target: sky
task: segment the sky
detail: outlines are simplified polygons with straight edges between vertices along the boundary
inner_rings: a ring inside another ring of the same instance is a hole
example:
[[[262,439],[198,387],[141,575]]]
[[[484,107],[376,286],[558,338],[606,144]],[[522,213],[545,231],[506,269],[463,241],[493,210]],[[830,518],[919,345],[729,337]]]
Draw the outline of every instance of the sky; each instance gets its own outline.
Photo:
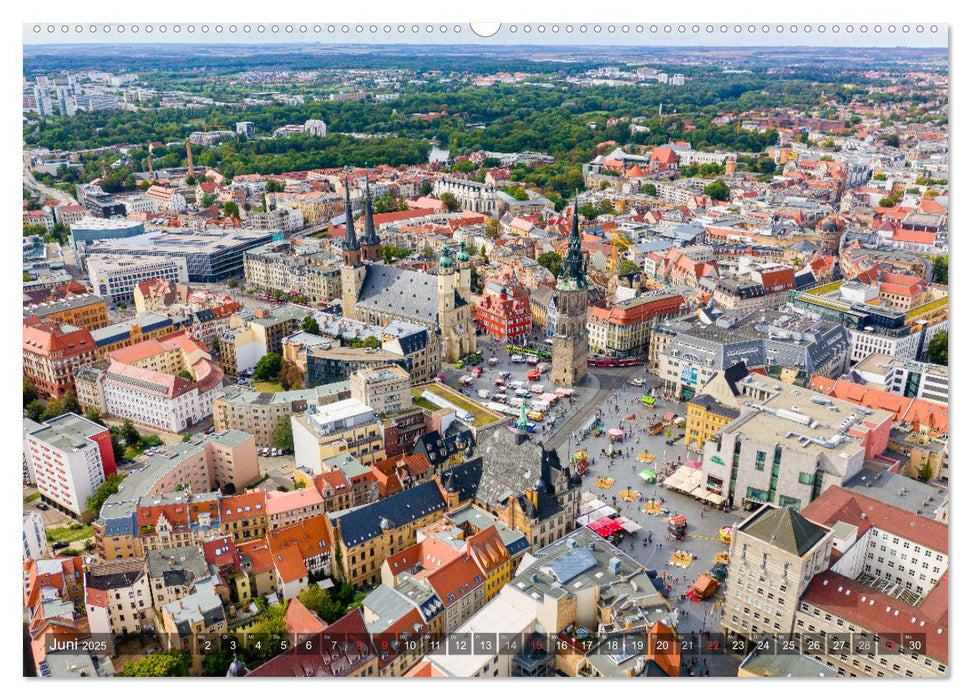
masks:
[[[479,37],[468,24],[333,24],[267,23],[101,24],[25,23],[23,27],[23,43],[27,46],[37,45],[174,43],[181,44],[297,44],[301,43],[460,44],[508,44],[598,46],[709,46],[713,47],[758,46],[947,47],[949,28],[943,24],[777,24],[677,24],[579,24],[528,24],[504,25],[490,38]]]

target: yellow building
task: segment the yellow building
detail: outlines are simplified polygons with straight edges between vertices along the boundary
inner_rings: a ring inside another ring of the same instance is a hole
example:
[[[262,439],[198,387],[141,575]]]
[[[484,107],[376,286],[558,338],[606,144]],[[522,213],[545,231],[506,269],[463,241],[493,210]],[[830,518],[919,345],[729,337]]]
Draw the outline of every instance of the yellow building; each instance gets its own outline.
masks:
[[[688,449],[694,448],[699,451],[703,450],[704,443],[714,437],[721,429],[739,416],[739,410],[723,404],[710,395],[702,394],[695,397],[688,403],[685,430],[685,444]]]
[[[389,497],[348,512],[333,520],[327,519],[329,533],[335,545],[334,558],[334,571],[338,579],[356,587],[373,585],[381,582],[381,566],[387,558],[416,543],[418,530],[438,520],[445,513],[446,503],[435,481],[429,481]]]
[[[78,294],[54,301],[37,304],[23,308],[24,316],[35,315],[44,320],[54,321],[61,324],[67,324],[91,331],[106,327],[109,323],[107,303],[99,296],[92,294]]]
[[[170,317],[150,313],[138,315],[134,319],[94,330],[90,333],[94,339],[99,357],[105,357],[110,353],[150,339],[156,338],[174,332],[177,328]]]

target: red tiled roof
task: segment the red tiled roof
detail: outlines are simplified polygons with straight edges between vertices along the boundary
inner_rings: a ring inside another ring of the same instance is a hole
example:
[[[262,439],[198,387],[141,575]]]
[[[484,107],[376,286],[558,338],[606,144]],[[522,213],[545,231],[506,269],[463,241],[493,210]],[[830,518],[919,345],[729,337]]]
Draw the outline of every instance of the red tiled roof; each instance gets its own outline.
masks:
[[[947,626],[928,616],[921,610],[830,570],[815,576],[801,597],[801,602],[821,608],[869,631],[884,635],[921,634],[925,635],[925,654],[946,664],[948,656],[948,633]]]
[[[840,521],[857,526],[859,537],[872,527],[888,532],[944,554],[948,553],[948,529],[947,525],[838,486],[832,486],[799,512],[806,518],[819,524],[830,526]]]

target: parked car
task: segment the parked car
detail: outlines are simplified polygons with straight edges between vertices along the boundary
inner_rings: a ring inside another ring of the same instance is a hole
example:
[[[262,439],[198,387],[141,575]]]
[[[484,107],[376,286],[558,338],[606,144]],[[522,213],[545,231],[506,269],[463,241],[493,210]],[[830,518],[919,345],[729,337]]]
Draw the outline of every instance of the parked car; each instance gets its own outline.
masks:
[[[52,550],[56,551],[70,547],[70,543],[62,541],[60,541],[52,544],[51,546]]]
[[[41,503],[36,504],[36,508],[40,510],[45,511],[49,509],[49,506],[45,503]]]

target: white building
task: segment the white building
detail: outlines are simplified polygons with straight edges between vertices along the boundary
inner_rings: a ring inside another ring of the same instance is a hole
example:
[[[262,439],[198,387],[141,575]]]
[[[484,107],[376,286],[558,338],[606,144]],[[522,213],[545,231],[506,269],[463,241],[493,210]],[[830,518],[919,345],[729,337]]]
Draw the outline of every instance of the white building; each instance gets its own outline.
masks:
[[[175,190],[153,184],[146,192],[147,197],[154,200],[158,210],[162,211],[181,212],[185,211],[187,207],[187,202],[184,196]]]
[[[89,255],[86,260],[91,287],[101,296],[110,300],[113,304],[132,301],[134,288],[143,281],[162,279],[184,284],[188,282],[188,269],[186,259],[181,257],[169,257],[126,255],[99,255]]]
[[[75,414],[67,413],[50,420],[38,428],[27,433],[26,440],[27,458],[43,501],[52,505],[80,519],[86,508],[86,501],[104,481],[107,461],[109,473],[115,472],[114,460],[109,432],[107,428]]]
[[[434,183],[433,194],[440,198],[443,193],[450,193],[455,197],[462,209],[490,215],[496,218],[498,211],[498,201],[495,187],[473,181],[450,177],[444,177]]]
[[[33,511],[24,515],[23,520],[23,559],[40,559],[50,556],[49,549],[46,537],[46,533],[41,514]]]
[[[315,474],[321,471],[322,458],[333,455],[324,452],[342,453],[346,451],[353,454],[354,449],[346,450],[342,448],[351,446],[346,442],[356,440],[362,433],[365,439],[375,439],[366,434],[370,426],[376,425],[375,411],[357,399],[352,398],[317,407],[311,406],[306,414],[291,416],[295,462],[298,467],[302,467]]]
[[[890,392],[901,396],[917,398],[947,404],[949,397],[949,372],[946,366],[927,363],[875,353],[867,357],[854,367],[854,372],[867,382],[882,385]]]
[[[112,360],[102,377],[102,389],[106,410],[110,415],[130,419],[136,423],[171,432],[179,432],[211,416],[215,397],[222,384],[222,371],[215,364],[202,359],[191,367],[197,373],[203,370],[209,373],[204,377],[195,377],[196,381],[190,381],[182,377]]]
[[[327,136],[327,125],[321,120],[311,119],[304,122],[304,133],[310,136],[323,138]]]

